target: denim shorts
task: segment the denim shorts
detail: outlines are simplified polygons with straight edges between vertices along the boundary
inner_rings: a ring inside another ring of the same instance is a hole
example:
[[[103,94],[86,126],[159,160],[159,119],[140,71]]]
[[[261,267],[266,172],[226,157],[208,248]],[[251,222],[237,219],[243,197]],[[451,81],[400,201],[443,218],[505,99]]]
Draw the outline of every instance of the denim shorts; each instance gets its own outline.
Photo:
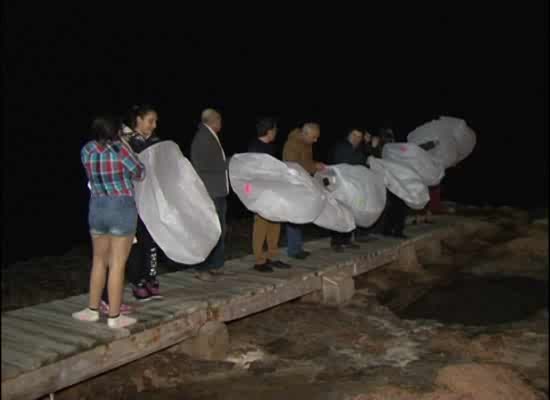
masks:
[[[135,235],[137,223],[137,210],[134,198],[130,196],[92,196],[90,200],[89,209],[89,215],[88,219],[90,228],[90,234],[95,235],[130,236]]]

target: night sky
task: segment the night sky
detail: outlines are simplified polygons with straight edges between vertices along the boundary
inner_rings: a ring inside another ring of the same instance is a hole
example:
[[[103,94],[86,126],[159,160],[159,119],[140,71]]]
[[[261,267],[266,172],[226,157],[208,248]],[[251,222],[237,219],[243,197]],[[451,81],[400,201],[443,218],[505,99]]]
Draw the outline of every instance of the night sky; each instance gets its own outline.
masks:
[[[307,10],[284,9],[275,3],[228,8],[180,9],[173,3],[142,5],[138,3],[102,3],[51,5],[12,1],[4,10],[4,141],[4,220],[3,264],[33,256],[60,254],[87,240],[88,189],[79,157],[93,116],[105,112],[121,113],[134,103],[154,103],[160,115],[158,134],[178,142],[186,156],[203,107],[219,107],[225,121],[221,139],[228,155],[246,150],[248,141],[254,136],[255,117],[268,114],[280,118],[278,145],[282,146],[289,130],[310,119],[321,123],[321,139],[315,151],[319,159],[325,159],[331,146],[353,126],[374,130],[389,121],[402,140],[415,127],[442,114],[464,118],[477,133],[478,144],[473,154],[456,168],[448,170],[444,183],[444,198],[471,203],[531,207],[545,206],[548,200],[548,9],[546,1],[527,2],[514,6],[495,3],[491,9],[463,6],[463,1],[439,7],[394,6],[384,12],[371,10],[316,6]],[[237,202],[229,213],[235,215],[243,211]]]

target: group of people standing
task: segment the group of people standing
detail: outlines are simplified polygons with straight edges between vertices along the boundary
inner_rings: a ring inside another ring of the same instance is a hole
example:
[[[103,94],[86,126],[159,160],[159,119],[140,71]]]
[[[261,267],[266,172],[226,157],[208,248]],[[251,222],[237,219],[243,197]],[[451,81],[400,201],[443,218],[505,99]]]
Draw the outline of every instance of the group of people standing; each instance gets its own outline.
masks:
[[[157,277],[158,248],[137,212],[134,196],[134,181],[143,179],[146,172],[137,155],[160,140],[155,134],[159,114],[152,106],[133,106],[124,120],[111,117],[97,117],[92,124],[93,139],[81,149],[81,160],[90,183],[91,192],[88,219],[93,249],[93,258],[90,282],[89,307],[72,315],[78,320],[94,322],[99,320],[100,313],[106,314],[108,327],[121,328],[134,324],[137,320],[127,315],[132,309],[122,302],[126,266],[128,263],[128,277],[135,299],[141,301],[162,298]],[[219,137],[222,127],[222,115],[215,109],[205,109],[201,115],[201,122],[191,144],[191,163],[204,184],[215,206],[222,230],[219,241],[204,262],[195,266],[196,278],[206,281],[214,281],[224,274],[224,243],[227,207],[227,197],[230,192],[228,161]],[[335,147],[330,158],[330,164],[345,163],[365,166],[369,156],[380,157],[383,144],[394,141],[393,133],[387,129],[374,136],[365,130],[351,129],[344,140]],[[387,209],[374,227],[349,233],[332,232],[331,245],[335,251],[359,247],[352,240],[353,236],[359,241],[369,241],[373,232],[402,237],[407,206],[400,199],[388,192]],[[290,265],[278,259],[278,247],[281,229],[279,224],[254,215],[252,245],[255,261],[253,268],[261,272],[272,272],[276,269],[290,269]],[[313,146],[320,138],[320,125],[310,122],[290,132],[282,150],[282,160],[296,162],[311,174],[325,169],[327,165],[314,159]],[[277,156],[274,144],[278,129],[275,118],[260,118],[256,124],[257,134],[247,151]],[[300,225],[286,223],[287,255],[295,259],[305,259],[311,254],[304,249],[303,233]]]

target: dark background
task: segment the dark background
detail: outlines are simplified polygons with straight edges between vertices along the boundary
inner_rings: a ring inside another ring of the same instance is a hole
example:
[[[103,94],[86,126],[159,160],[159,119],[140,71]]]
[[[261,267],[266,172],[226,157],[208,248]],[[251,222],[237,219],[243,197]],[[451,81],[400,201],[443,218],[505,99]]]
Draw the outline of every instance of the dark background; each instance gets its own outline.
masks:
[[[87,212],[88,190],[79,157],[80,148],[87,140],[91,118],[101,112],[124,112],[132,103],[152,102],[159,110],[159,135],[177,141],[186,155],[203,107],[219,107],[225,120],[221,138],[228,155],[245,150],[254,133],[255,118],[263,113],[281,118],[278,143],[281,147],[289,130],[308,119],[321,123],[321,138],[315,150],[319,159],[323,160],[331,147],[352,125],[374,130],[389,120],[400,139],[417,126],[442,114],[464,118],[477,133],[478,144],[472,155],[455,168],[448,170],[444,183],[444,198],[475,204],[508,205],[530,208],[546,206],[548,197],[548,11],[546,0],[482,9],[459,2],[440,7],[396,6],[389,10],[325,9],[319,5],[302,12],[295,8],[285,10],[272,3],[223,9],[213,6],[205,10],[177,9],[176,4],[102,3],[56,5],[21,2],[4,3],[4,114],[3,265],[33,256],[60,254],[87,240]],[[232,217],[244,212],[241,205],[233,200],[229,212]]]

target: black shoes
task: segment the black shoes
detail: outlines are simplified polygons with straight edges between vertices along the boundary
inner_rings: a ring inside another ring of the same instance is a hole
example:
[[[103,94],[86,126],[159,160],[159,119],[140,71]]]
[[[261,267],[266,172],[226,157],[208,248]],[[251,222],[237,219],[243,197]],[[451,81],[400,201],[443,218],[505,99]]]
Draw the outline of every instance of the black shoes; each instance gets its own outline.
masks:
[[[302,260],[306,258],[312,253],[305,251],[302,250],[301,252],[294,255],[290,257]]]
[[[292,266],[288,264],[278,260],[271,261],[273,260],[268,260],[267,262],[271,267],[281,269],[290,269],[291,267]]]
[[[269,273],[274,272],[274,271],[270,264],[266,262],[267,263],[261,264],[255,264],[253,268],[258,271],[260,272]]]
[[[268,260],[266,263],[262,264],[258,264],[254,265],[254,269],[260,272],[274,272],[274,268],[281,269],[290,269],[291,265],[288,264],[278,260],[274,261]]]

